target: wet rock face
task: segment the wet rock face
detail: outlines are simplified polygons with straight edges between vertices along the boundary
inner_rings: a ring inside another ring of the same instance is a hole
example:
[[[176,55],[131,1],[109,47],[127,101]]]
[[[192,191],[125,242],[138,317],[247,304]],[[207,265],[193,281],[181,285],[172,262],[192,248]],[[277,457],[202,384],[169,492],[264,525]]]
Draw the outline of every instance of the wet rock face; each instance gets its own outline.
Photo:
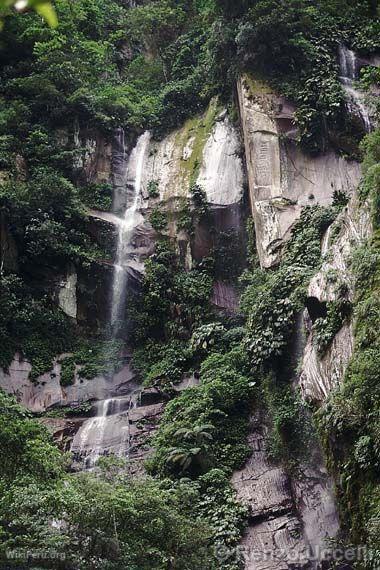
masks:
[[[144,261],[154,250],[156,235],[149,223],[147,213],[159,202],[165,210],[176,206],[175,199],[189,197],[190,179],[197,171],[197,181],[205,190],[211,207],[214,225],[220,230],[242,229],[242,201],[244,190],[244,174],[239,130],[232,123],[226,112],[213,103],[203,117],[197,118],[159,142],[151,140],[145,156],[141,188],[140,223],[136,226],[132,240],[128,269],[130,276],[129,286],[138,288],[144,269]],[[81,151],[74,166],[81,183],[113,182],[115,194],[115,213],[89,211],[87,223],[90,232],[102,247],[106,245],[114,253],[120,215],[130,198],[134,168],[130,163],[133,146],[122,131],[116,132],[112,140],[107,140],[98,133],[82,131],[75,133],[75,144]],[[61,366],[57,358],[50,372],[43,375],[33,384],[29,379],[31,365],[17,354],[7,373],[0,371],[0,386],[11,394],[15,394],[20,402],[34,412],[40,413],[52,408],[122,397],[130,390],[134,382],[134,374],[128,365],[111,380],[102,376],[89,380],[77,378],[72,386],[62,387],[60,383]],[[109,293],[113,271],[112,262],[106,259],[101,261],[95,275],[71,266],[62,274],[51,279],[52,294],[63,311],[78,322],[96,330],[104,324],[109,316]],[[187,236],[180,236],[175,226],[173,232],[188,268],[192,266],[193,260],[207,253],[212,245],[206,228],[197,228],[192,251]],[[238,298],[232,288],[219,283],[215,285],[213,301],[220,310],[235,312]],[[148,185],[151,180],[157,181],[160,197],[156,199],[149,198]],[[69,136],[66,131],[62,136]]]
[[[76,319],[77,315],[77,284],[78,278],[77,273],[74,266],[71,263],[67,269],[67,275],[63,278],[59,284],[58,297],[58,304],[65,314],[74,319]]]
[[[233,315],[233,314],[237,313],[239,306],[239,295],[236,289],[233,285],[226,283],[222,281],[216,281],[213,286],[211,302],[216,309],[220,310],[225,313]]]
[[[74,418],[70,419],[64,418],[50,418],[46,417],[39,420],[49,431],[52,435],[56,444],[57,444],[60,450],[64,452],[69,452],[75,435],[78,431],[85,420],[84,418]]]
[[[64,387],[60,385],[61,365],[56,358],[52,371],[41,376],[34,383],[29,380],[29,374],[31,370],[31,364],[27,361],[22,359],[17,353],[7,373],[0,369],[0,387],[7,392],[16,396],[19,402],[34,412],[43,412],[50,408],[75,405],[90,401],[104,399],[112,396],[116,397],[129,392],[134,383],[135,375],[128,363],[110,379],[103,376],[99,376],[89,380],[81,379],[77,374],[73,385]]]
[[[314,276],[309,285],[308,293],[309,297],[309,310],[305,311],[304,319],[308,336],[303,358],[300,385],[304,398],[321,404],[330,393],[342,380],[352,355],[353,347],[353,333],[351,321],[345,322],[322,357],[318,353],[312,328],[312,322],[316,317],[324,315],[318,313],[327,302],[336,301],[341,298],[343,289],[345,299],[352,302],[354,297],[354,286],[353,277],[350,266],[350,258],[355,248],[365,242],[370,236],[372,230],[369,207],[365,204],[360,204],[356,191],[348,205],[328,230],[323,240],[322,247],[323,262],[320,271]]]
[[[134,390],[127,396],[99,401],[95,406],[95,416],[84,420],[79,429],[71,439],[70,451],[73,455],[73,470],[79,470],[93,468],[100,457],[112,455],[126,459],[129,472],[133,475],[141,475],[144,471],[144,462],[152,450],[148,440],[157,428],[164,408],[164,397],[156,397],[155,403],[151,403],[144,391]],[[148,399],[150,403],[143,403]]]
[[[285,570],[317,567],[310,561],[316,549],[324,546],[326,538],[336,536],[339,526],[334,500],[332,483],[327,474],[321,458],[316,449],[314,460],[307,466],[301,468],[302,475],[297,478],[290,477],[282,466],[271,463],[266,452],[268,432],[264,415],[260,412],[252,415],[249,442],[253,452],[244,467],[233,475],[232,481],[237,493],[238,499],[249,508],[249,525],[242,542],[246,570]]]
[[[306,400],[319,403],[323,403],[329,395],[342,381],[353,352],[353,335],[351,323],[346,323],[336,335],[333,340],[325,355],[322,358],[317,352],[312,332],[309,329],[309,336],[308,341],[303,358],[303,367],[300,379],[300,385],[303,396]]]
[[[361,69],[369,65],[378,66],[379,62],[378,57],[372,57],[368,59],[360,57],[354,52],[343,45],[340,45],[338,51],[338,60],[340,72],[340,80],[345,93],[346,105],[348,111],[352,117],[358,119],[365,132],[370,132],[373,126],[376,122],[375,118],[376,112],[372,105],[368,103],[368,98],[365,93],[358,88],[356,84],[359,81]]]
[[[356,163],[347,161],[331,152],[314,157],[304,154],[292,140],[296,134],[293,126],[292,119],[295,109],[287,101],[271,92],[264,86],[254,82],[249,77],[243,77],[238,84],[238,92],[246,156],[251,206],[256,228],[257,244],[261,265],[268,268],[280,262],[282,244],[290,237],[291,227],[299,217],[303,206],[318,204],[327,205],[332,202],[334,190],[350,195],[357,186],[360,176],[360,166]]]
[[[108,401],[108,416],[61,418],[41,418],[40,420],[49,430],[60,449],[65,452],[70,451],[73,457],[72,468],[75,472],[94,467],[99,457],[113,455],[127,459],[128,470],[131,475],[138,476],[144,474],[144,462],[153,451],[148,441],[156,429],[164,409],[164,402],[141,405],[137,403],[136,407],[131,407],[132,395]],[[95,405],[93,413],[98,413],[98,408],[103,406],[104,400]]]
[[[132,476],[139,476],[145,473],[144,462],[152,452],[151,437],[157,428],[166,404],[169,400],[168,396],[157,388],[148,388],[142,389],[132,381],[124,390],[124,395],[95,402],[92,411],[92,417],[79,420],[74,424],[68,419],[66,428],[61,422],[54,436],[60,442],[62,438],[61,433],[67,433],[71,428],[71,437],[65,439],[73,456],[73,470],[81,470],[94,467],[98,459],[102,456],[114,455],[127,460],[127,469]],[[180,383],[174,387],[178,394],[187,388],[198,385],[199,379],[192,375],[184,377]]]
[[[241,156],[242,152],[238,131],[232,124],[226,112],[222,112],[217,121],[207,141],[203,150],[203,158],[199,174],[196,182],[205,189],[209,203],[216,206],[220,205],[227,206],[239,203],[243,195],[243,184],[244,180],[242,160]]]
[[[112,145],[111,141],[105,139],[103,135],[94,131],[81,130],[74,133],[74,146],[80,150],[73,166],[78,173],[80,179],[86,183],[97,183],[110,182],[112,177]]]

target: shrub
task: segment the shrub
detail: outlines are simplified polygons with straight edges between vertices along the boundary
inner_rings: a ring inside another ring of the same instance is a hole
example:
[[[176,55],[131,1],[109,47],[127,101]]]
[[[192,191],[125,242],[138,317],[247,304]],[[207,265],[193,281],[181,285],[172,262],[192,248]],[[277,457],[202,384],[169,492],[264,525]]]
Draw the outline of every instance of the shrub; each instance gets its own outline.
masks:
[[[155,180],[151,180],[148,182],[147,189],[149,197],[150,198],[158,198],[160,194],[159,193],[159,183]]]
[[[350,315],[351,313],[351,303],[348,301],[343,299],[333,302],[327,303],[327,316],[324,318],[317,318],[313,326],[314,336],[314,340],[316,344],[317,350],[321,357],[325,354],[332,341]]]
[[[168,222],[166,213],[161,211],[161,210],[157,208],[152,211],[150,215],[149,220],[153,228],[154,229],[158,232],[160,232],[166,228]]]
[[[102,211],[110,211],[112,207],[112,186],[106,182],[101,184],[91,184],[87,186],[78,188],[78,192],[81,199],[85,205],[91,208]]]

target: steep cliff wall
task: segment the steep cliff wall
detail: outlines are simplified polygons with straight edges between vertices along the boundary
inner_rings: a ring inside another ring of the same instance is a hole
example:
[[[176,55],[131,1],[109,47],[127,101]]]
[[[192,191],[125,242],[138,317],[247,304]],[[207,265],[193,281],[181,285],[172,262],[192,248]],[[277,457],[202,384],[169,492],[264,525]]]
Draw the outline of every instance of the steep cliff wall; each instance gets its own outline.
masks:
[[[342,324],[340,330],[336,333],[324,354],[319,354],[313,323],[314,317],[312,307],[316,304],[323,308],[328,303],[332,303],[344,299],[351,303],[354,299],[354,278],[350,264],[355,249],[365,244],[372,232],[372,227],[369,204],[359,200],[357,191],[355,191],[347,206],[337,219],[329,228],[323,240],[322,247],[323,262],[320,270],[312,279],[309,285],[308,292],[310,310],[305,309],[304,317],[308,338],[303,357],[300,384],[305,399],[315,402],[322,403],[343,379],[346,370],[351,358],[353,349],[353,335],[351,318],[347,318]]]
[[[344,544],[367,544],[367,560],[358,566],[374,569],[380,560],[380,427],[379,338],[380,132],[375,130],[380,80],[377,57],[379,20],[374,0],[348,3],[341,0],[278,2],[274,0],[84,0],[68,1],[8,0],[10,15],[1,17],[0,105],[0,567],[93,568],[161,570],[165,567],[210,570],[347,570],[357,566]],[[57,10],[59,25],[52,30],[40,16]],[[330,553],[346,561],[328,560]]]
[[[325,206],[332,204],[334,192],[342,192],[350,196],[357,186],[360,178],[360,167],[358,163],[339,157],[333,151],[313,157],[302,152],[294,141],[297,135],[293,120],[295,109],[289,102],[274,93],[267,87],[245,75],[238,84],[239,101],[247,163],[247,167],[251,206],[257,234],[257,247],[262,267],[269,268],[279,263],[284,242],[289,239],[292,226],[299,217],[303,207],[318,204]]]
[[[289,569],[295,561],[298,568],[314,568],[312,559],[327,546],[328,540],[337,536],[339,529],[339,520],[335,502],[333,481],[328,474],[318,447],[310,447],[307,460],[296,474],[290,474],[284,466],[270,460],[268,452],[268,421],[263,411],[252,414],[248,440],[252,453],[246,465],[233,475],[233,483],[239,500],[249,508],[249,525],[242,542],[246,570],[273,570],[280,568]]]

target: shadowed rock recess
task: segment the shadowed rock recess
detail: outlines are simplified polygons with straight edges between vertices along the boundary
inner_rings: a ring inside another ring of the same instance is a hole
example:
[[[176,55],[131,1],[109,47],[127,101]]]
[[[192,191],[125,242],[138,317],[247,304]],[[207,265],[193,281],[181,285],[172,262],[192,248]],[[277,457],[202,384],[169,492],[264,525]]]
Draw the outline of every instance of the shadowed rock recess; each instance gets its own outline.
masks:
[[[379,19],[373,2],[296,2],[207,0],[156,1],[80,0],[73,5],[57,0],[58,28],[48,28],[50,2],[5,17],[0,41],[0,396],[0,569],[109,570],[371,570],[380,567],[379,315],[380,139],[378,124],[380,69]]]

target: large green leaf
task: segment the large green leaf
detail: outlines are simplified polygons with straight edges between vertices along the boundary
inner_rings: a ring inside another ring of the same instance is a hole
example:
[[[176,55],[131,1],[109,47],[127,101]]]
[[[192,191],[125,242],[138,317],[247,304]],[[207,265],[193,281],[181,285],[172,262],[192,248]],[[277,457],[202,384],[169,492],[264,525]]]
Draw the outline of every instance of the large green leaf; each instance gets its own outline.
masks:
[[[17,11],[22,12],[31,9],[35,10],[48,24],[50,27],[55,28],[58,24],[58,22],[55,10],[52,4],[49,0],[0,0],[0,15],[3,17],[9,14],[11,9],[13,8]],[[2,22],[0,20],[0,30],[2,26]]]
[[[43,0],[29,0],[29,5],[34,8],[37,13],[47,22],[50,27],[55,28],[58,24],[56,12],[51,2]]]

